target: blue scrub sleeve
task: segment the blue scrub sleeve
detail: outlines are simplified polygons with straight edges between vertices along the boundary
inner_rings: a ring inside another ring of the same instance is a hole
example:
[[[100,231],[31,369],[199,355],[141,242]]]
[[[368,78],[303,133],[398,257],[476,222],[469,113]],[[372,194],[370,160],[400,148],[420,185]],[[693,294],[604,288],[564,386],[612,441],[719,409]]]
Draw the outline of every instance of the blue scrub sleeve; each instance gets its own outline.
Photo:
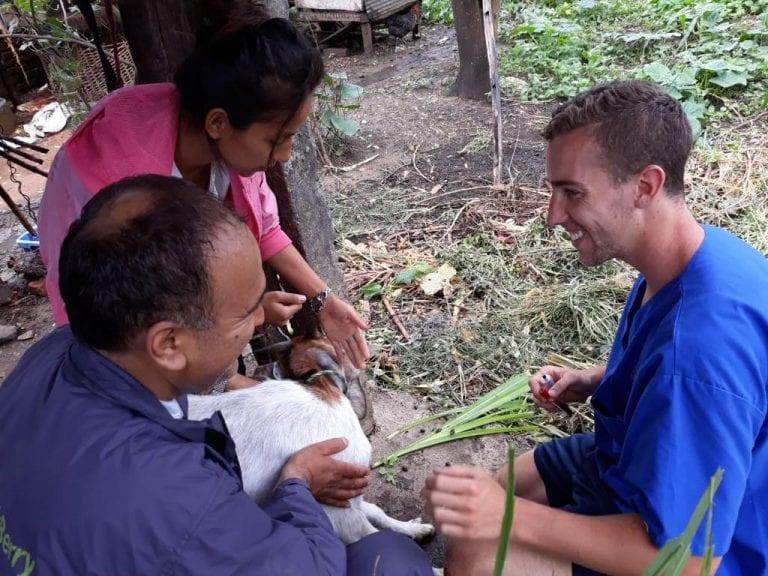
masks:
[[[650,538],[655,546],[661,547],[670,539],[681,535],[701,496],[718,468],[724,468],[723,480],[715,495],[713,511],[713,540],[715,556],[722,556],[728,551],[745,491],[745,483],[751,467],[751,452],[764,417],[759,409],[743,398],[723,389],[678,375],[661,375],[652,379],[644,390],[625,436],[624,447],[618,466],[607,471],[603,479],[618,495],[620,509],[640,514],[647,525]],[[695,537],[692,547],[693,555],[702,555],[705,550],[706,518]]]

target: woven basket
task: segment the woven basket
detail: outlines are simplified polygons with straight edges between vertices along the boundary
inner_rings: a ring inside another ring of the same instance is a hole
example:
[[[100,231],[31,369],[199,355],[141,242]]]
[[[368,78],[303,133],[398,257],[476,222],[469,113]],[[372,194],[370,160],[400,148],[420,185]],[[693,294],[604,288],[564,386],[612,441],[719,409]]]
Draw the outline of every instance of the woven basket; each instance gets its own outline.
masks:
[[[82,83],[82,93],[88,102],[92,104],[98,101],[108,93],[102,67],[96,49],[77,45],[71,54],[79,63],[77,77]],[[118,46],[118,53],[120,60],[120,71],[124,86],[133,85],[136,75],[136,68],[126,41],[119,41]],[[55,94],[65,94],[65,89],[56,82],[48,71],[53,64],[51,56],[47,52],[43,52],[39,55],[48,75],[50,88]],[[103,46],[108,60],[114,69],[113,47],[110,42]]]

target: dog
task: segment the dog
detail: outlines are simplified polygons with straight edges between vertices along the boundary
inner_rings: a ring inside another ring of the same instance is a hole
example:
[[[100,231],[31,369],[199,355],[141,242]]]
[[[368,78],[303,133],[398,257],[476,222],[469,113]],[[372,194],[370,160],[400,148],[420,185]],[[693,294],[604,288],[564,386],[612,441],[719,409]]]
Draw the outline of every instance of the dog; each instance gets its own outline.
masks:
[[[325,338],[303,337],[292,340],[286,355],[269,369],[268,378],[253,387],[217,395],[189,396],[189,419],[198,420],[210,417],[217,411],[221,411],[235,444],[242,471],[245,492],[258,504],[265,503],[276,484],[283,466],[294,453],[311,444],[335,437],[345,437],[348,442],[347,448],[333,457],[353,464],[370,466],[372,449],[358,418],[360,411],[354,409],[348,397],[359,400],[362,389],[359,379],[349,366],[344,370],[337,361],[331,344]],[[380,529],[389,529],[406,535],[416,540],[422,540],[434,534],[434,527],[418,518],[408,521],[396,520],[361,495],[351,500],[349,508],[322,505],[337,535],[346,544],[351,544]]]

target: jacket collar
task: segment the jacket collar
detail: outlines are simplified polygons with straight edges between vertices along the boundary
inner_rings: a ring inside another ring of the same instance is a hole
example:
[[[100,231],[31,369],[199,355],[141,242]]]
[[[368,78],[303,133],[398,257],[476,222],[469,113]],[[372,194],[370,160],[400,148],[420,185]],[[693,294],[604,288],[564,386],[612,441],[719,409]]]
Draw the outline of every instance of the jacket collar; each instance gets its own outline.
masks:
[[[174,419],[152,393],[131,375],[94,349],[78,341],[72,335],[72,342],[62,368],[63,376],[74,385],[86,387],[90,392],[117,405],[133,411],[156,423],[186,441],[205,444],[209,456],[216,461],[241,481],[241,472],[234,444],[221,414],[218,410],[211,418],[199,421],[188,420],[188,408],[187,395],[183,394],[177,398],[184,414],[182,419]],[[71,333],[69,326],[60,329]]]

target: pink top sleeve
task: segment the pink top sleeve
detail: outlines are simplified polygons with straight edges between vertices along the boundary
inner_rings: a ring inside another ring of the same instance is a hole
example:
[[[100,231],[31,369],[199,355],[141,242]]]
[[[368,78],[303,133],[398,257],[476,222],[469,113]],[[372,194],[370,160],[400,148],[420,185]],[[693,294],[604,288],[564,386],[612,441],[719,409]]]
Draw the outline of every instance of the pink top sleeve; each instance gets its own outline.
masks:
[[[53,310],[54,323],[59,326],[69,323],[65,308],[59,289],[59,258],[61,245],[72,223],[78,218],[83,207],[91,197],[90,193],[79,180],[68,159],[65,148],[62,148],[57,154],[52,164],[46,184],[46,192],[41,199],[39,225],[40,247],[41,257],[47,269],[46,282],[47,293]]]
[[[293,242],[282,229],[280,225],[277,203],[274,193],[269,187],[264,173],[260,171],[251,178],[251,188],[258,197],[261,221],[259,227],[259,233],[258,237],[262,260],[267,261]]]

